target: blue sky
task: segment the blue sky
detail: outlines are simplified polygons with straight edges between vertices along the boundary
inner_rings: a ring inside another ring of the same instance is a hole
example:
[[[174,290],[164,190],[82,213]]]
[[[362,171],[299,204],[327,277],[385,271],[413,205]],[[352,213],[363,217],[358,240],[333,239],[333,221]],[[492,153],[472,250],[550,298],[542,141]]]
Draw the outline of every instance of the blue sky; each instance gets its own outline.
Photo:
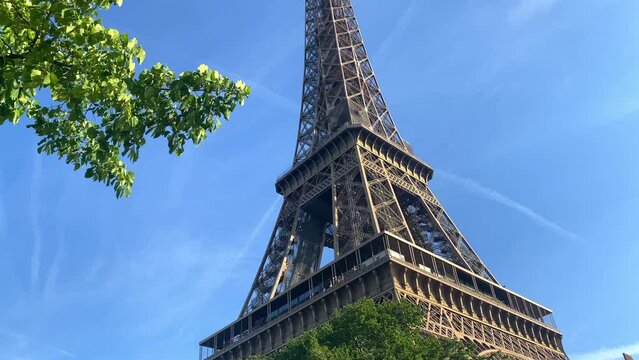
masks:
[[[504,285],[555,310],[555,319],[564,333],[566,350],[577,360],[618,359],[622,350],[639,355],[639,283],[637,275],[639,220],[639,49],[637,45],[639,2],[632,0],[498,0],[492,1],[354,0],[369,52],[383,90],[403,137],[412,143],[416,153],[436,168],[432,187],[481,257]],[[137,180],[132,198],[117,201],[110,189],[87,181],[55,158],[35,155],[36,140],[25,124],[2,126],[0,133],[0,239],[0,358],[10,360],[197,359],[198,341],[233,320],[239,312],[267,242],[280,201],[274,190],[274,181],[292,162],[300,102],[303,52],[303,0],[238,1],[155,1],[125,1],[123,7],[105,12],[105,23],[136,36],[148,51],[147,66],[161,60],[181,72],[203,63],[252,84],[253,96],[228,124],[197,149],[191,147],[180,159],[168,155],[162,142],[149,143],[135,167]]]

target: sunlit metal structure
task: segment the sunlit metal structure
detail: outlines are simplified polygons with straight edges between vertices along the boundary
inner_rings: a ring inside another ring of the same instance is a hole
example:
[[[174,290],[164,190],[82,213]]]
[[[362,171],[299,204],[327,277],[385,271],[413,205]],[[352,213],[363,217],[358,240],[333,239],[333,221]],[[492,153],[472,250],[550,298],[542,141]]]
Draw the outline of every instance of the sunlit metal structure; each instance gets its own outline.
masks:
[[[562,335],[553,323],[550,310],[507,289],[498,282],[458,229],[430,189],[428,183],[434,174],[432,168],[414,155],[410,145],[402,139],[382,95],[370,62],[350,0],[306,0],[306,32],[303,93],[298,139],[292,168],[277,180],[275,190],[285,198],[268,246],[238,320],[200,343],[200,359],[240,359],[275,351],[288,340],[324,322],[341,307],[368,296],[380,301],[405,299],[419,305],[425,312],[424,331],[438,336],[458,339],[474,344],[478,352],[488,353],[499,351],[521,359],[567,359],[562,346]]]

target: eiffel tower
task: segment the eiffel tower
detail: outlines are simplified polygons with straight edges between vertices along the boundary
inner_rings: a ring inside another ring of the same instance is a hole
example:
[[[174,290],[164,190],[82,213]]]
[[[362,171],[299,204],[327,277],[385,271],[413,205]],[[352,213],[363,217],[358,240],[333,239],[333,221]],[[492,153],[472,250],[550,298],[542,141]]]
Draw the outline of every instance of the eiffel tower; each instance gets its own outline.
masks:
[[[500,284],[463,236],[429,188],[434,169],[414,155],[410,145],[401,137],[381,92],[370,62],[350,0],[306,0],[304,81],[298,140],[291,169],[276,180],[276,189],[284,201],[263,259],[237,321],[200,342],[200,360],[239,359],[275,351],[292,338],[328,320],[339,308],[365,297],[382,301],[405,300],[418,305],[424,312],[424,331],[435,336],[460,339],[471,344],[482,354],[501,352],[517,359],[567,359],[562,346],[562,335],[552,321],[552,311],[507,289]]]

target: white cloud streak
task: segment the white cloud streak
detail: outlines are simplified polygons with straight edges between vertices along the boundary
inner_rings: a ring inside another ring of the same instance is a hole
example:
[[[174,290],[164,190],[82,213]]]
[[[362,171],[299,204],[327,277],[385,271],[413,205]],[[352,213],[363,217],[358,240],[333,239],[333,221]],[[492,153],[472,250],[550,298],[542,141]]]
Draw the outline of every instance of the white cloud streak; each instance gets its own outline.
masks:
[[[495,202],[512,209],[522,214],[537,224],[558,234],[566,238],[573,240],[579,240],[579,236],[548,219],[526,206],[492,189],[480,184],[473,180],[456,175],[452,173],[439,170],[438,175],[447,180],[461,186],[468,191],[487,199]]]
[[[42,354],[43,353],[54,353],[69,358],[77,358],[74,354],[66,350],[33,338],[16,331],[0,328],[0,334],[9,339],[8,346],[1,350],[0,357],[13,360],[24,359],[31,359],[34,352]]]
[[[57,250],[53,260],[47,272],[47,276],[45,282],[43,295],[45,299],[49,299],[56,294],[54,294],[59,274],[61,261],[64,255],[64,247],[65,243],[63,235],[59,232],[58,237],[59,241]]]
[[[56,349],[56,351],[60,354],[70,358],[75,358],[77,357],[73,354],[63,349]]]
[[[56,254],[48,268],[40,272],[40,282],[44,282],[42,293],[33,292],[10,311],[29,324],[37,314],[57,309],[75,307],[84,311],[106,302],[112,305],[110,311],[124,320],[108,331],[125,332],[131,336],[152,337],[168,332],[175,336],[191,338],[195,336],[193,324],[201,322],[203,316],[229,316],[228,311],[212,305],[226,296],[225,284],[236,281],[244,281],[254,274],[255,268],[244,265],[256,251],[255,244],[269,232],[272,219],[276,214],[282,199],[277,196],[258,217],[254,225],[242,229],[233,237],[206,237],[172,229],[157,232],[142,237],[148,239],[145,244],[115,250],[115,257],[107,256],[109,251],[101,251],[94,265],[106,262],[108,266],[97,265],[93,278],[88,281],[82,275],[75,281],[57,282],[66,253],[62,233]],[[12,360],[38,358],[83,358],[72,349],[50,346],[14,331],[9,332],[0,326],[0,359]],[[88,331],[105,331],[93,325],[87,327]]]
[[[542,13],[548,11],[556,4],[558,0],[520,0],[516,6],[510,9],[508,13],[508,21],[512,24],[521,24]]]
[[[629,93],[627,94],[622,94],[618,96],[612,96],[610,101],[607,102],[604,106],[600,116],[600,122],[608,122],[620,119],[625,119],[626,117],[639,114],[639,98]]]
[[[193,321],[195,315],[201,312],[219,287],[223,285],[230,277],[236,276],[229,264],[234,256],[229,246],[222,241],[215,247],[208,246],[204,238],[179,231],[163,231],[152,237],[146,246],[133,252],[119,253],[111,272],[101,284],[103,288],[92,294],[88,301],[97,295],[109,299],[122,298],[114,311],[128,316],[128,320],[119,324],[123,331],[129,332],[134,336],[149,336],[154,337],[167,330]]]
[[[294,101],[286,96],[279,93],[273,90],[262,81],[258,79],[263,79],[267,74],[266,72],[262,72],[255,78],[246,77],[232,71],[224,71],[224,73],[233,78],[241,79],[251,87],[251,95],[261,99],[274,106],[286,111],[288,113],[296,115],[298,114],[300,108],[298,102]]]
[[[8,232],[7,226],[8,222],[7,219],[7,215],[5,201],[3,197],[4,186],[3,185],[3,173],[1,168],[0,170],[0,240],[6,237]]]
[[[33,168],[32,173],[30,193],[31,198],[30,203],[31,224],[34,242],[31,259],[31,274],[30,278],[32,292],[35,288],[39,280],[40,268],[41,246],[41,233],[39,217],[39,194],[41,186],[42,160],[40,156],[34,154]]]
[[[291,55],[293,51],[297,48],[296,43],[299,35],[295,32],[287,31],[286,35],[279,34],[269,41],[280,46],[263,59],[257,72],[244,81],[252,87],[252,94],[267,101],[272,104],[292,114],[299,115],[300,107],[299,103],[273,90],[266,84],[266,80],[280,64],[282,64],[287,57]],[[245,79],[243,76],[239,78]]]
[[[189,321],[193,321],[192,317],[200,314],[212,298],[219,295],[217,290],[232,279],[240,277],[244,278],[252,269],[241,268],[240,264],[252,247],[254,243],[276,210],[280,199],[278,198],[271,204],[245,240],[240,239],[232,241],[242,245],[239,249],[229,246],[226,241],[218,241],[212,248],[205,239],[178,232],[164,232],[152,240],[147,248],[133,256],[129,255],[116,262],[115,270],[110,277],[107,291],[116,295],[123,292],[127,293],[126,307],[122,310],[135,312],[133,330],[139,334],[153,336],[172,327],[188,326]]]
[[[291,99],[271,89],[267,86],[260,82],[256,81],[251,81],[251,79],[246,79],[246,83],[250,85],[252,90],[252,94],[259,98],[265,100],[271,104],[291,114],[296,115],[299,113],[299,104]]]
[[[273,201],[268,209],[264,214],[258,223],[254,228],[248,240],[241,249],[240,254],[240,258],[245,256],[248,251],[253,245],[262,231],[267,222],[274,214],[277,209],[277,205],[281,203],[280,197],[278,196]]]
[[[401,42],[400,40],[402,36],[407,30],[414,19],[419,10],[423,4],[423,0],[413,0],[405,9],[392,30],[382,43],[377,51],[373,60],[377,63],[383,62],[387,55],[395,45]]]
[[[639,341],[635,342],[635,343],[617,347],[613,348],[604,348],[594,351],[588,353],[576,354],[570,357],[573,360],[618,360],[622,358],[622,354],[625,353],[634,356],[639,356]]]
[[[268,44],[272,46],[279,46],[279,48],[271,48],[270,50],[269,56],[263,57],[257,72],[253,78],[256,82],[262,83],[277,67],[285,61],[288,56],[290,56],[297,47],[299,36],[298,32],[288,31],[287,30],[286,35],[277,34],[274,39],[267,41],[264,45]],[[260,52],[265,50],[259,49]]]

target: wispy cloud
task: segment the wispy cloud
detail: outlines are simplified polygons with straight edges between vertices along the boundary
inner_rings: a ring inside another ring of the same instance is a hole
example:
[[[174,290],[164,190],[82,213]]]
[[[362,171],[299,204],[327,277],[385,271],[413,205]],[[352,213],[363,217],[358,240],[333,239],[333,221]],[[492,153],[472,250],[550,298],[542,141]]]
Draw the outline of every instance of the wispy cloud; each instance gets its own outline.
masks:
[[[571,356],[571,360],[616,360],[621,359],[623,353],[625,353],[634,356],[639,356],[639,340],[637,342],[630,344],[613,348],[604,348],[594,351],[587,353],[578,354]]]
[[[48,354],[47,358],[53,353],[57,354],[56,359],[61,355],[67,358],[77,358],[74,354],[64,349],[60,348],[13,330],[5,329],[0,328],[0,341],[3,337],[9,340],[4,342],[8,346],[3,346],[0,354],[3,359],[14,360],[22,360],[31,359],[36,356],[33,354]],[[4,344],[1,340],[0,344]]]
[[[381,64],[386,58],[394,46],[401,42],[401,38],[413,21],[417,14],[419,14],[419,10],[423,4],[423,0],[413,0],[405,9],[392,30],[391,30],[386,38],[382,43],[375,54],[373,60],[376,63]]]
[[[253,245],[259,236],[262,232],[267,221],[272,218],[274,214],[277,209],[277,205],[281,203],[281,199],[278,195],[273,201],[268,209],[254,228],[248,240],[244,244],[240,252],[240,257],[244,257],[248,251]]]
[[[60,269],[60,264],[63,257],[64,251],[64,244],[65,246],[64,238],[61,232],[59,232],[58,237],[58,248],[55,255],[53,260],[47,272],[44,288],[44,292],[43,295],[45,300],[51,298],[54,294],[57,281]]]
[[[522,214],[534,222],[543,227],[555,232],[564,237],[573,240],[578,240],[579,236],[548,219],[526,206],[500,193],[495,190],[480,184],[471,179],[462,177],[452,173],[439,170],[438,175],[454,183],[459,185],[468,191],[512,209]]]
[[[297,48],[296,41],[298,34],[288,31],[284,34],[277,34],[271,39],[266,41],[268,48],[257,47],[255,56],[260,56],[264,58],[259,67],[237,71],[233,71],[229,69],[221,69],[224,74],[236,79],[241,79],[251,87],[251,95],[287,112],[294,115],[298,115],[300,110],[299,100],[294,100],[272,89],[268,84],[267,78],[272,74],[275,69],[283,63],[288,56]],[[262,56],[263,51],[269,51],[269,56],[264,57]]]
[[[68,351],[67,351],[63,349],[56,349],[58,353],[67,357],[72,358],[76,358],[76,356]]]
[[[33,167],[31,180],[30,197],[31,195],[30,204],[31,224],[34,242],[31,259],[31,289],[34,290],[38,282],[40,273],[41,241],[41,233],[39,217],[39,194],[41,186],[42,159],[39,155],[34,155]]]
[[[263,212],[258,213],[252,226],[238,229],[238,233],[224,237],[213,234],[195,234],[175,228],[157,229],[134,236],[148,240],[133,244],[129,243],[118,245],[114,240],[107,243],[108,249],[101,249],[96,259],[85,259],[86,272],[93,272],[89,279],[80,274],[74,279],[69,277],[59,282],[65,257],[65,239],[61,233],[58,248],[51,263],[41,269],[37,291],[42,283],[43,291],[32,292],[11,306],[6,313],[0,312],[0,358],[9,360],[83,358],[83,354],[62,346],[52,346],[38,342],[43,323],[65,321],[59,314],[70,307],[79,314],[95,313],[94,323],[83,325],[81,319],[70,317],[65,325],[72,329],[82,326],[93,335],[85,340],[87,346],[100,343],[95,338],[105,331],[126,333],[132,337],[155,338],[164,334],[185,339],[179,341],[186,342],[202,335],[198,327],[202,322],[217,321],[222,318],[234,316],[218,302],[226,300],[228,288],[243,292],[245,287],[236,284],[253,276],[255,268],[248,265],[255,251],[262,252],[254,245],[270,233],[269,229],[282,198],[276,198],[265,206]],[[23,325],[36,332],[21,334]],[[108,304],[108,314],[103,314],[104,304]]]
[[[299,106],[298,102],[291,99],[286,96],[279,93],[271,89],[263,83],[258,81],[251,81],[251,79],[244,80],[251,86],[252,91],[252,95],[262,99],[283,110],[291,114],[296,115],[299,113]]]
[[[0,170],[0,239],[4,238],[7,234],[8,230],[7,229],[7,214],[5,208],[5,202],[3,196],[4,189],[3,182],[3,173],[1,168]]]
[[[265,42],[264,45],[267,45],[269,49],[269,56],[260,56],[260,66],[251,78],[260,83],[264,82],[267,77],[272,74],[275,69],[282,64],[283,64],[287,57],[289,57],[298,46],[299,42],[299,33],[287,30],[286,34],[277,34],[270,40]],[[261,55],[265,49],[261,48],[257,48],[258,54]],[[272,46],[276,46],[276,48],[272,48]]]
[[[241,79],[251,87],[251,95],[266,101],[266,102],[291,114],[297,115],[299,112],[299,106],[298,102],[293,100],[288,97],[273,90],[261,80],[267,76],[267,72],[260,72],[255,78],[247,77],[232,71],[224,70],[223,73],[235,79]]]
[[[201,313],[206,306],[224,284],[253,270],[240,266],[267,223],[273,216],[281,199],[276,199],[269,207],[245,239],[232,239],[239,247],[229,246],[227,241],[217,241],[213,247],[210,241],[202,237],[179,232],[163,232],[154,237],[147,247],[133,256],[129,254],[116,262],[116,268],[111,277],[110,292],[117,295],[124,292],[128,295],[122,311],[135,311],[135,324],[132,330],[142,335],[156,335],[174,326],[185,326]]]
[[[520,0],[508,13],[508,21],[512,24],[519,24],[527,21],[535,16],[536,16],[551,9],[559,0]]]
[[[598,123],[604,122],[608,123],[608,122],[621,119],[625,119],[630,116],[636,117],[639,113],[639,99],[631,92],[624,94],[618,94],[611,95],[609,100],[604,103],[599,119],[601,119]]]

